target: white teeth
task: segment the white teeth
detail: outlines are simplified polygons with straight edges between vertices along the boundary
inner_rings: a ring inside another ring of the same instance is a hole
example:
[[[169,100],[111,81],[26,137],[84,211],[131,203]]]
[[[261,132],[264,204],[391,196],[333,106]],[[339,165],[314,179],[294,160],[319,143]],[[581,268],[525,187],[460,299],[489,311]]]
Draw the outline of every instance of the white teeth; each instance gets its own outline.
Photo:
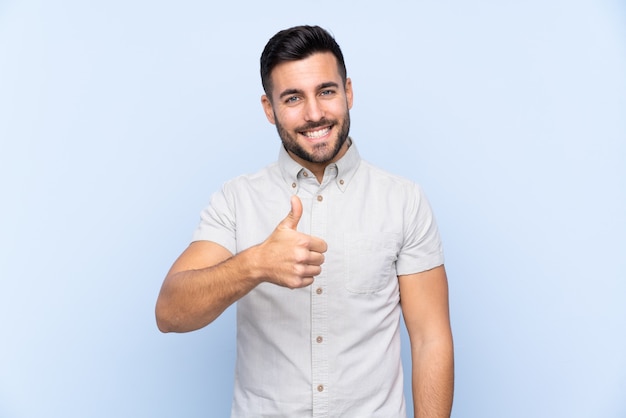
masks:
[[[319,138],[327,134],[330,130],[330,128],[328,127],[323,129],[315,131],[311,131],[303,132],[304,135],[310,138]]]

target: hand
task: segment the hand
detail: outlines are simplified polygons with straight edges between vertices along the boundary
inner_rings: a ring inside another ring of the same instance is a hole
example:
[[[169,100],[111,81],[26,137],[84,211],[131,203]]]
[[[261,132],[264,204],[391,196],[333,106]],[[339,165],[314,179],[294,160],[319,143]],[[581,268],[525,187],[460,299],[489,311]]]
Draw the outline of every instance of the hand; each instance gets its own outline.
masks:
[[[264,275],[265,281],[293,289],[309,286],[314,280],[314,276],[321,274],[321,266],[324,261],[324,253],[327,249],[327,243],[323,240],[297,231],[297,227],[303,212],[301,200],[296,196],[291,196],[291,210],[285,219],[281,221],[273,232],[263,243],[259,245],[261,262],[266,271]]]

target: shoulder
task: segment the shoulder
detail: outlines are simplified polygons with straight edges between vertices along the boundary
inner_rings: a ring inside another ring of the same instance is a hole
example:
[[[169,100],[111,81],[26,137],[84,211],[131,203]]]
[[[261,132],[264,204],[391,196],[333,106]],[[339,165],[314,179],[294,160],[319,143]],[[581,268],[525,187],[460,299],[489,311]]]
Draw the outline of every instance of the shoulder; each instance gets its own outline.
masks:
[[[365,160],[361,160],[361,162],[358,175],[362,176],[364,182],[368,183],[370,187],[376,186],[388,189],[394,192],[399,192],[410,195],[422,195],[423,191],[420,185],[415,181],[393,173],[377,166],[376,166]]]
[[[275,183],[280,176],[280,171],[277,163],[274,162],[255,172],[250,174],[243,174],[226,181],[223,185],[223,189],[225,193],[234,193],[251,188],[256,189],[267,187]]]

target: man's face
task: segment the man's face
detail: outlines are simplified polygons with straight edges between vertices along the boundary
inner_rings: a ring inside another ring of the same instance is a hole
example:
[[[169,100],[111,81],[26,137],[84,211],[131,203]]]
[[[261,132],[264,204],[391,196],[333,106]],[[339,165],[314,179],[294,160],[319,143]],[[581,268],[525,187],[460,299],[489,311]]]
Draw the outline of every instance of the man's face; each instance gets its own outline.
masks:
[[[350,125],[349,111],[353,100],[351,80],[346,80],[345,87],[337,67],[337,60],[331,52],[314,54],[302,60],[281,63],[272,70],[271,75],[272,85],[271,100],[266,96],[261,97],[266,116],[270,122],[276,125],[280,137],[287,151],[304,166],[324,167],[329,163],[336,161],[345,153],[346,148],[342,147],[347,138]]]

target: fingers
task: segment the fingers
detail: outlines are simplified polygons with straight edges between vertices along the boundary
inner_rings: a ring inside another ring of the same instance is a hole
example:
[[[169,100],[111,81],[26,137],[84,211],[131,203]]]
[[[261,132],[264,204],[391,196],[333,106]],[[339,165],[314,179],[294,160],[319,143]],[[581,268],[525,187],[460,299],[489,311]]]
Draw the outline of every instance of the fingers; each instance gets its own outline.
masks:
[[[319,253],[323,253],[327,251],[327,244],[323,239],[311,236],[310,239],[309,244],[308,246],[309,250]]]
[[[283,286],[291,289],[294,289],[306,287],[310,285],[314,282],[314,277],[303,277],[305,278],[301,278],[296,281],[292,283],[287,283]]]
[[[307,262],[308,265],[315,266],[320,266],[324,263],[325,259],[325,257],[322,253],[314,251],[310,251],[309,256]]]
[[[318,276],[321,272],[321,265],[302,265],[297,269],[299,271],[293,276],[286,279],[281,285],[292,289],[305,287],[311,285],[314,281],[316,276]]]

